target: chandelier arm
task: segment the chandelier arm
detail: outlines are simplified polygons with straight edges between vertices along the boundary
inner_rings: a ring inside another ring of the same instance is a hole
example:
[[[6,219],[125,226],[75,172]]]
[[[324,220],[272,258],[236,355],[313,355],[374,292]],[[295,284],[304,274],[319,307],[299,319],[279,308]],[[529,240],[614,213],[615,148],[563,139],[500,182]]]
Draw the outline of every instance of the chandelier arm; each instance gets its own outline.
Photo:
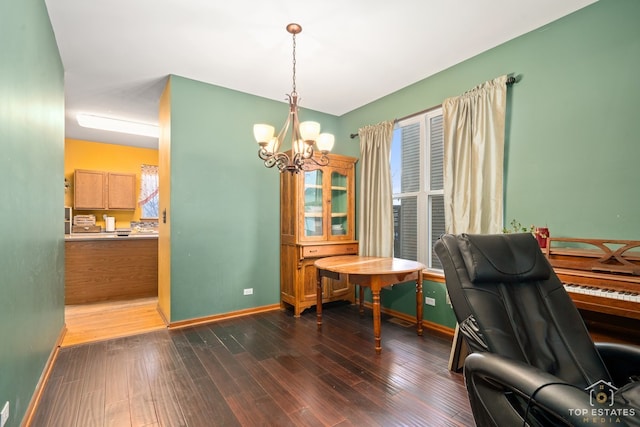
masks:
[[[274,157],[273,154],[266,150],[266,148],[262,147],[260,147],[258,151],[258,156],[261,160],[266,161]]]
[[[289,162],[288,161],[280,160],[276,162],[277,167],[280,173],[284,172],[284,171],[288,170],[289,166]]]
[[[296,95],[295,88],[290,98],[290,111],[289,116],[292,120],[293,124],[292,123],[291,146],[293,151],[296,152],[297,143],[301,138],[299,132],[299,128],[300,124],[299,121],[297,100],[298,100],[297,93]]]
[[[260,149],[258,152],[258,156],[264,161],[265,167],[270,168],[277,166],[281,171],[286,169],[291,160],[287,154],[283,152],[279,152],[274,154],[269,153],[264,149]]]
[[[291,113],[288,115],[286,120],[282,127],[277,136],[277,140],[276,145],[274,148],[274,153],[279,153],[283,140],[291,124]],[[289,99],[289,103],[291,106],[291,95],[286,95]],[[295,130],[295,126],[294,124],[294,128]]]
[[[280,164],[286,164],[290,163],[290,159],[288,155],[287,154],[283,152],[279,152],[274,155],[273,158],[275,158],[277,163]]]
[[[306,160],[307,159],[312,159],[314,155],[314,153],[313,144],[307,144],[305,141],[304,150],[302,154],[302,158]]]
[[[292,162],[298,170],[303,170],[304,168],[305,160],[300,153],[297,153],[294,155],[293,162]]]
[[[329,160],[328,156],[324,153],[323,152],[319,158],[313,157],[309,158],[310,161],[319,166],[326,166],[329,164]]]
[[[264,161],[268,160],[268,159],[272,156],[268,155],[267,150],[261,147],[260,146],[257,153],[259,158]]]
[[[273,157],[271,157],[264,162],[265,167],[270,168],[272,168],[275,164],[276,166],[276,159]]]

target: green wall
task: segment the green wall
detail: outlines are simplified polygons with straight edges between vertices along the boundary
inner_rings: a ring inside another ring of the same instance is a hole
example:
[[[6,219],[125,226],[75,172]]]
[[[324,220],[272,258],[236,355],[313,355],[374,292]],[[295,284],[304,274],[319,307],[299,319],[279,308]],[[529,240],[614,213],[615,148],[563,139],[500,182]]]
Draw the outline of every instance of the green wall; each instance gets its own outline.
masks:
[[[62,330],[64,322],[64,230],[62,226],[64,193],[63,181],[64,117],[63,69],[43,0],[0,1],[0,4],[0,139],[0,273],[0,288],[0,408],[10,401],[10,415],[7,426],[12,427],[20,424],[48,358]]]
[[[171,322],[279,303],[279,172],[275,169],[266,169],[257,156],[258,147],[253,137],[253,123],[270,123],[278,129],[286,119],[288,108],[286,104],[176,76],[171,76]],[[300,118],[319,121],[326,132],[337,132],[337,117],[302,109]],[[243,296],[244,288],[253,288],[253,296]]]
[[[401,117],[442,103],[445,98],[458,95],[480,83],[503,74],[517,74],[522,79],[509,91],[505,176],[505,223],[515,218],[524,225],[547,225],[552,236],[628,239],[640,239],[640,206],[638,170],[640,163],[640,80],[637,76],[640,65],[640,2],[636,0],[601,0],[596,3],[550,24],[506,43],[345,115],[340,118],[341,133],[346,135],[365,125]],[[453,317],[438,308],[446,305],[442,285],[428,282],[424,284],[437,300],[436,308],[425,306],[425,318],[453,326]],[[415,312],[413,300],[400,290],[411,285],[400,285],[383,295],[383,304],[408,313]]]

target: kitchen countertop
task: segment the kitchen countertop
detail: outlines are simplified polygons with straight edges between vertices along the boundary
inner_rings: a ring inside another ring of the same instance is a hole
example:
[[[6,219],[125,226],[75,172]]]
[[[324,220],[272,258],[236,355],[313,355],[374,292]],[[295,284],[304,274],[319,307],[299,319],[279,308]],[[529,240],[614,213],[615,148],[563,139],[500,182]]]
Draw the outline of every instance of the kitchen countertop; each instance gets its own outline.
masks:
[[[120,240],[143,239],[158,239],[158,233],[144,233],[132,232],[127,236],[119,236],[115,233],[99,232],[101,233],[77,233],[65,235],[65,241],[80,241],[103,240]]]

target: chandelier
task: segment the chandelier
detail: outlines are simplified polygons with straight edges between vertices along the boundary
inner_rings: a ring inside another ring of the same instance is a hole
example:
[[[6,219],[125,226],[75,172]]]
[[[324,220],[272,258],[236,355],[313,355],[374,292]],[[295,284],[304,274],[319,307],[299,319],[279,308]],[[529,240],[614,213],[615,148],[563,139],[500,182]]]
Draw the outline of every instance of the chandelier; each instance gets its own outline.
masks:
[[[253,129],[255,138],[260,147],[258,151],[259,158],[263,160],[266,167],[271,168],[275,166],[282,172],[287,171],[293,173],[297,173],[301,170],[305,169],[305,165],[310,162],[319,166],[324,166],[328,164],[329,160],[327,155],[334,145],[334,135],[326,133],[320,133],[320,124],[312,121],[300,122],[298,114],[298,94],[296,90],[296,35],[302,31],[302,26],[292,23],[285,28],[293,37],[293,85],[292,92],[286,95],[289,103],[289,112],[287,118],[278,135],[274,136],[275,128],[267,124],[255,124]],[[280,149],[287,135],[290,126],[291,128],[291,152],[281,152]],[[320,154],[316,155],[316,149]]]

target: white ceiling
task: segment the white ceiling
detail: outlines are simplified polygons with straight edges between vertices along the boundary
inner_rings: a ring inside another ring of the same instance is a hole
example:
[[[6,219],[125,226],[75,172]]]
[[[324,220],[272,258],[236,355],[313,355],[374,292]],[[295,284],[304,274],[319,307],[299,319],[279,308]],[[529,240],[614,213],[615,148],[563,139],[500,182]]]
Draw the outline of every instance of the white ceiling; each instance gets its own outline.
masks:
[[[339,116],[590,4],[596,0],[398,0],[325,0],[321,1],[285,0],[45,0],[65,70],[66,136],[72,138],[145,147],[157,147],[157,139],[86,129],[78,126],[74,116],[80,112],[157,124],[159,100],[167,75],[173,74],[280,101],[292,90],[292,39],[285,29],[289,22],[299,23],[304,29],[297,37],[297,87],[303,107]]]

